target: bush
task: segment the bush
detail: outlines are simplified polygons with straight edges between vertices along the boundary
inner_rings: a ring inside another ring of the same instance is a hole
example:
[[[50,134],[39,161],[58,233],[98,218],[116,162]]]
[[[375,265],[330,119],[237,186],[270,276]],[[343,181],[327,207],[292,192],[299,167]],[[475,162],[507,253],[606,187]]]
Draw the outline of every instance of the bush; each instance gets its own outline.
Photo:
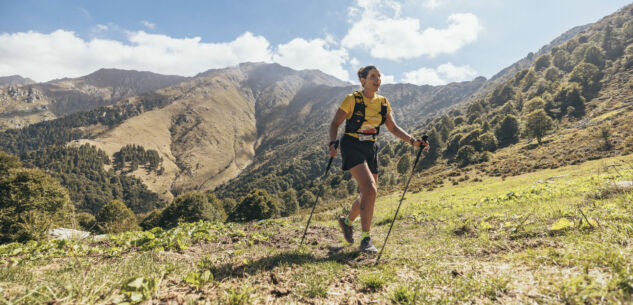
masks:
[[[519,138],[519,125],[518,121],[516,117],[512,115],[508,115],[503,119],[495,129],[495,135],[498,141],[500,147],[502,147],[518,142]]]
[[[602,76],[597,66],[593,64],[589,63],[581,63],[574,68],[570,75],[570,82],[576,82],[580,84],[583,88],[582,95],[588,99],[590,99],[599,91],[600,87],[600,80]]]
[[[496,150],[498,146],[498,142],[495,136],[490,132],[487,132],[479,136],[479,140],[481,143],[483,150],[492,152]]]
[[[397,172],[402,175],[407,173],[411,166],[411,162],[408,154],[404,154],[400,159],[397,165]]]
[[[226,220],[226,215],[221,201],[211,194],[204,194],[200,192],[192,192],[178,196],[172,203],[163,210],[160,221],[160,226],[164,228],[171,228],[176,226],[182,222],[196,222],[201,220],[206,221],[222,221]]]
[[[559,107],[558,113],[560,118],[561,117],[566,114],[576,117],[580,117],[584,116],[585,112],[585,99],[582,95],[582,87],[576,83],[564,83],[556,93],[554,98],[555,106]]]
[[[113,200],[102,207],[96,217],[98,227],[100,232],[105,233],[117,233],[129,231],[140,230],[140,228],[137,224],[137,220],[135,214],[120,200]]]
[[[537,58],[537,59],[534,64],[534,69],[538,72],[542,71],[550,66],[552,57],[551,56],[550,54],[545,54]]]
[[[81,230],[92,232],[96,232],[97,230],[97,224],[95,216],[89,213],[79,213],[75,215],[75,219]]]
[[[528,114],[536,110],[540,109],[544,109],[546,104],[543,98],[537,96],[526,102],[523,108],[523,112]]]
[[[19,158],[13,155],[0,151],[0,175],[4,176],[8,174],[9,170],[13,168],[21,168],[22,166],[21,161],[20,163]]]
[[[152,229],[156,227],[160,227],[160,223],[162,210],[156,209],[142,217],[142,220],[139,225],[144,230],[148,230]]]
[[[283,217],[289,216],[297,212],[299,208],[299,202],[298,204],[297,194],[296,190],[295,190],[291,188],[287,191],[281,194],[282,205],[281,212],[281,216],[285,216]]]
[[[545,79],[548,81],[553,82],[559,80],[559,79],[561,75],[560,70],[555,67],[549,67],[545,72]]]
[[[16,241],[23,242],[29,240],[36,240],[44,238],[47,231],[57,225],[70,225],[70,217],[73,207],[70,201],[68,191],[56,180],[39,169],[12,168],[0,177],[0,243]],[[13,166],[18,163],[12,162]]]
[[[230,219],[234,221],[239,221],[243,222],[245,221],[266,219],[278,216],[280,211],[278,203],[263,189],[255,189],[248,193],[236,208]]]
[[[316,199],[315,195],[311,192],[309,190],[303,189],[299,197],[299,203],[301,207],[304,207],[312,205]]]
[[[474,163],[476,151],[474,147],[469,145],[465,145],[467,146],[460,147],[459,151],[458,151],[455,159],[459,166],[463,167],[472,163]]]
[[[543,109],[538,109],[529,114],[528,114],[527,118],[526,127],[525,127],[527,135],[532,137],[536,137],[539,145],[542,143],[542,138],[548,131],[552,129],[554,125],[553,121],[546,113]]]

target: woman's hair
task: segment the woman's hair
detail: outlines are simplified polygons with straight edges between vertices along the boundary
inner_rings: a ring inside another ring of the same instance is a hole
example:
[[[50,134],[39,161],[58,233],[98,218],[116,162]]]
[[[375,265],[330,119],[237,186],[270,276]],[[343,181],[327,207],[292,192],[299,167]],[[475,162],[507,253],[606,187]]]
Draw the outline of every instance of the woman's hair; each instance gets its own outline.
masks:
[[[373,69],[377,69],[377,67],[373,65],[367,65],[369,66],[362,67],[359,69],[357,73],[359,80],[362,78],[367,78],[367,75],[369,71]]]

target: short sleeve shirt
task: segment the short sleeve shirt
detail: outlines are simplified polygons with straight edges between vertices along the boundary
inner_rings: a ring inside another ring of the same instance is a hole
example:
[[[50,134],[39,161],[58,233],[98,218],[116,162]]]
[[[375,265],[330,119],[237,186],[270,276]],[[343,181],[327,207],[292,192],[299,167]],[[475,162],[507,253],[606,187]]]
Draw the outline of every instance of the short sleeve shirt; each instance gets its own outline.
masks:
[[[382,103],[385,103],[387,107],[387,113],[391,113],[391,107],[389,101],[383,96],[376,94],[371,99],[366,97],[361,93],[366,106],[365,113],[365,121],[358,132],[361,132],[373,129],[379,126],[382,120],[382,117],[380,113]],[[346,119],[350,119],[352,117],[356,100],[353,94],[348,94],[345,98],[339,108],[347,113]],[[348,135],[358,138],[357,133],[345,133]]]

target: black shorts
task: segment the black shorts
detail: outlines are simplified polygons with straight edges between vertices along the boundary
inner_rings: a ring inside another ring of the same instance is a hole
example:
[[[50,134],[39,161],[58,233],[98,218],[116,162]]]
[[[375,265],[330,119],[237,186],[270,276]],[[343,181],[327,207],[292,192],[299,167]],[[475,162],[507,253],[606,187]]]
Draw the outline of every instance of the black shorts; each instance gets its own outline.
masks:
[[[359,164],[366,162],[372,174],[377,174],[378,172],[377,152],[378,148],[375,141],[360,141],[356,138],[348,135],[344,135],[341,140],[342,169],[344,170],[348,170]]]

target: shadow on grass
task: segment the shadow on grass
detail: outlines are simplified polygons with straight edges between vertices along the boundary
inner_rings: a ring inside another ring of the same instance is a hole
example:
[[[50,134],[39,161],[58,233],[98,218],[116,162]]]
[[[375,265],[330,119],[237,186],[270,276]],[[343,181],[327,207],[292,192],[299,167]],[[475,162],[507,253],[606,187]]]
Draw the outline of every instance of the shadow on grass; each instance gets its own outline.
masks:
[[[331,247],[327,255],[322,257],[317,257],[312,253],[308,253],[298,250],[278,253],[274,255],[261,258],[252,262],[244,263],[229,263],[213,266],[212,271],[215,280],[220,280],[233,277],[244,277],[248,275],[253,275],[262,272],[269,271],[282,264],[297,265],[301,265],[309,263],[333,262],[346,263],[359,257],[362,253],[358,250],[347,252],[342,251],[343,247]]]

